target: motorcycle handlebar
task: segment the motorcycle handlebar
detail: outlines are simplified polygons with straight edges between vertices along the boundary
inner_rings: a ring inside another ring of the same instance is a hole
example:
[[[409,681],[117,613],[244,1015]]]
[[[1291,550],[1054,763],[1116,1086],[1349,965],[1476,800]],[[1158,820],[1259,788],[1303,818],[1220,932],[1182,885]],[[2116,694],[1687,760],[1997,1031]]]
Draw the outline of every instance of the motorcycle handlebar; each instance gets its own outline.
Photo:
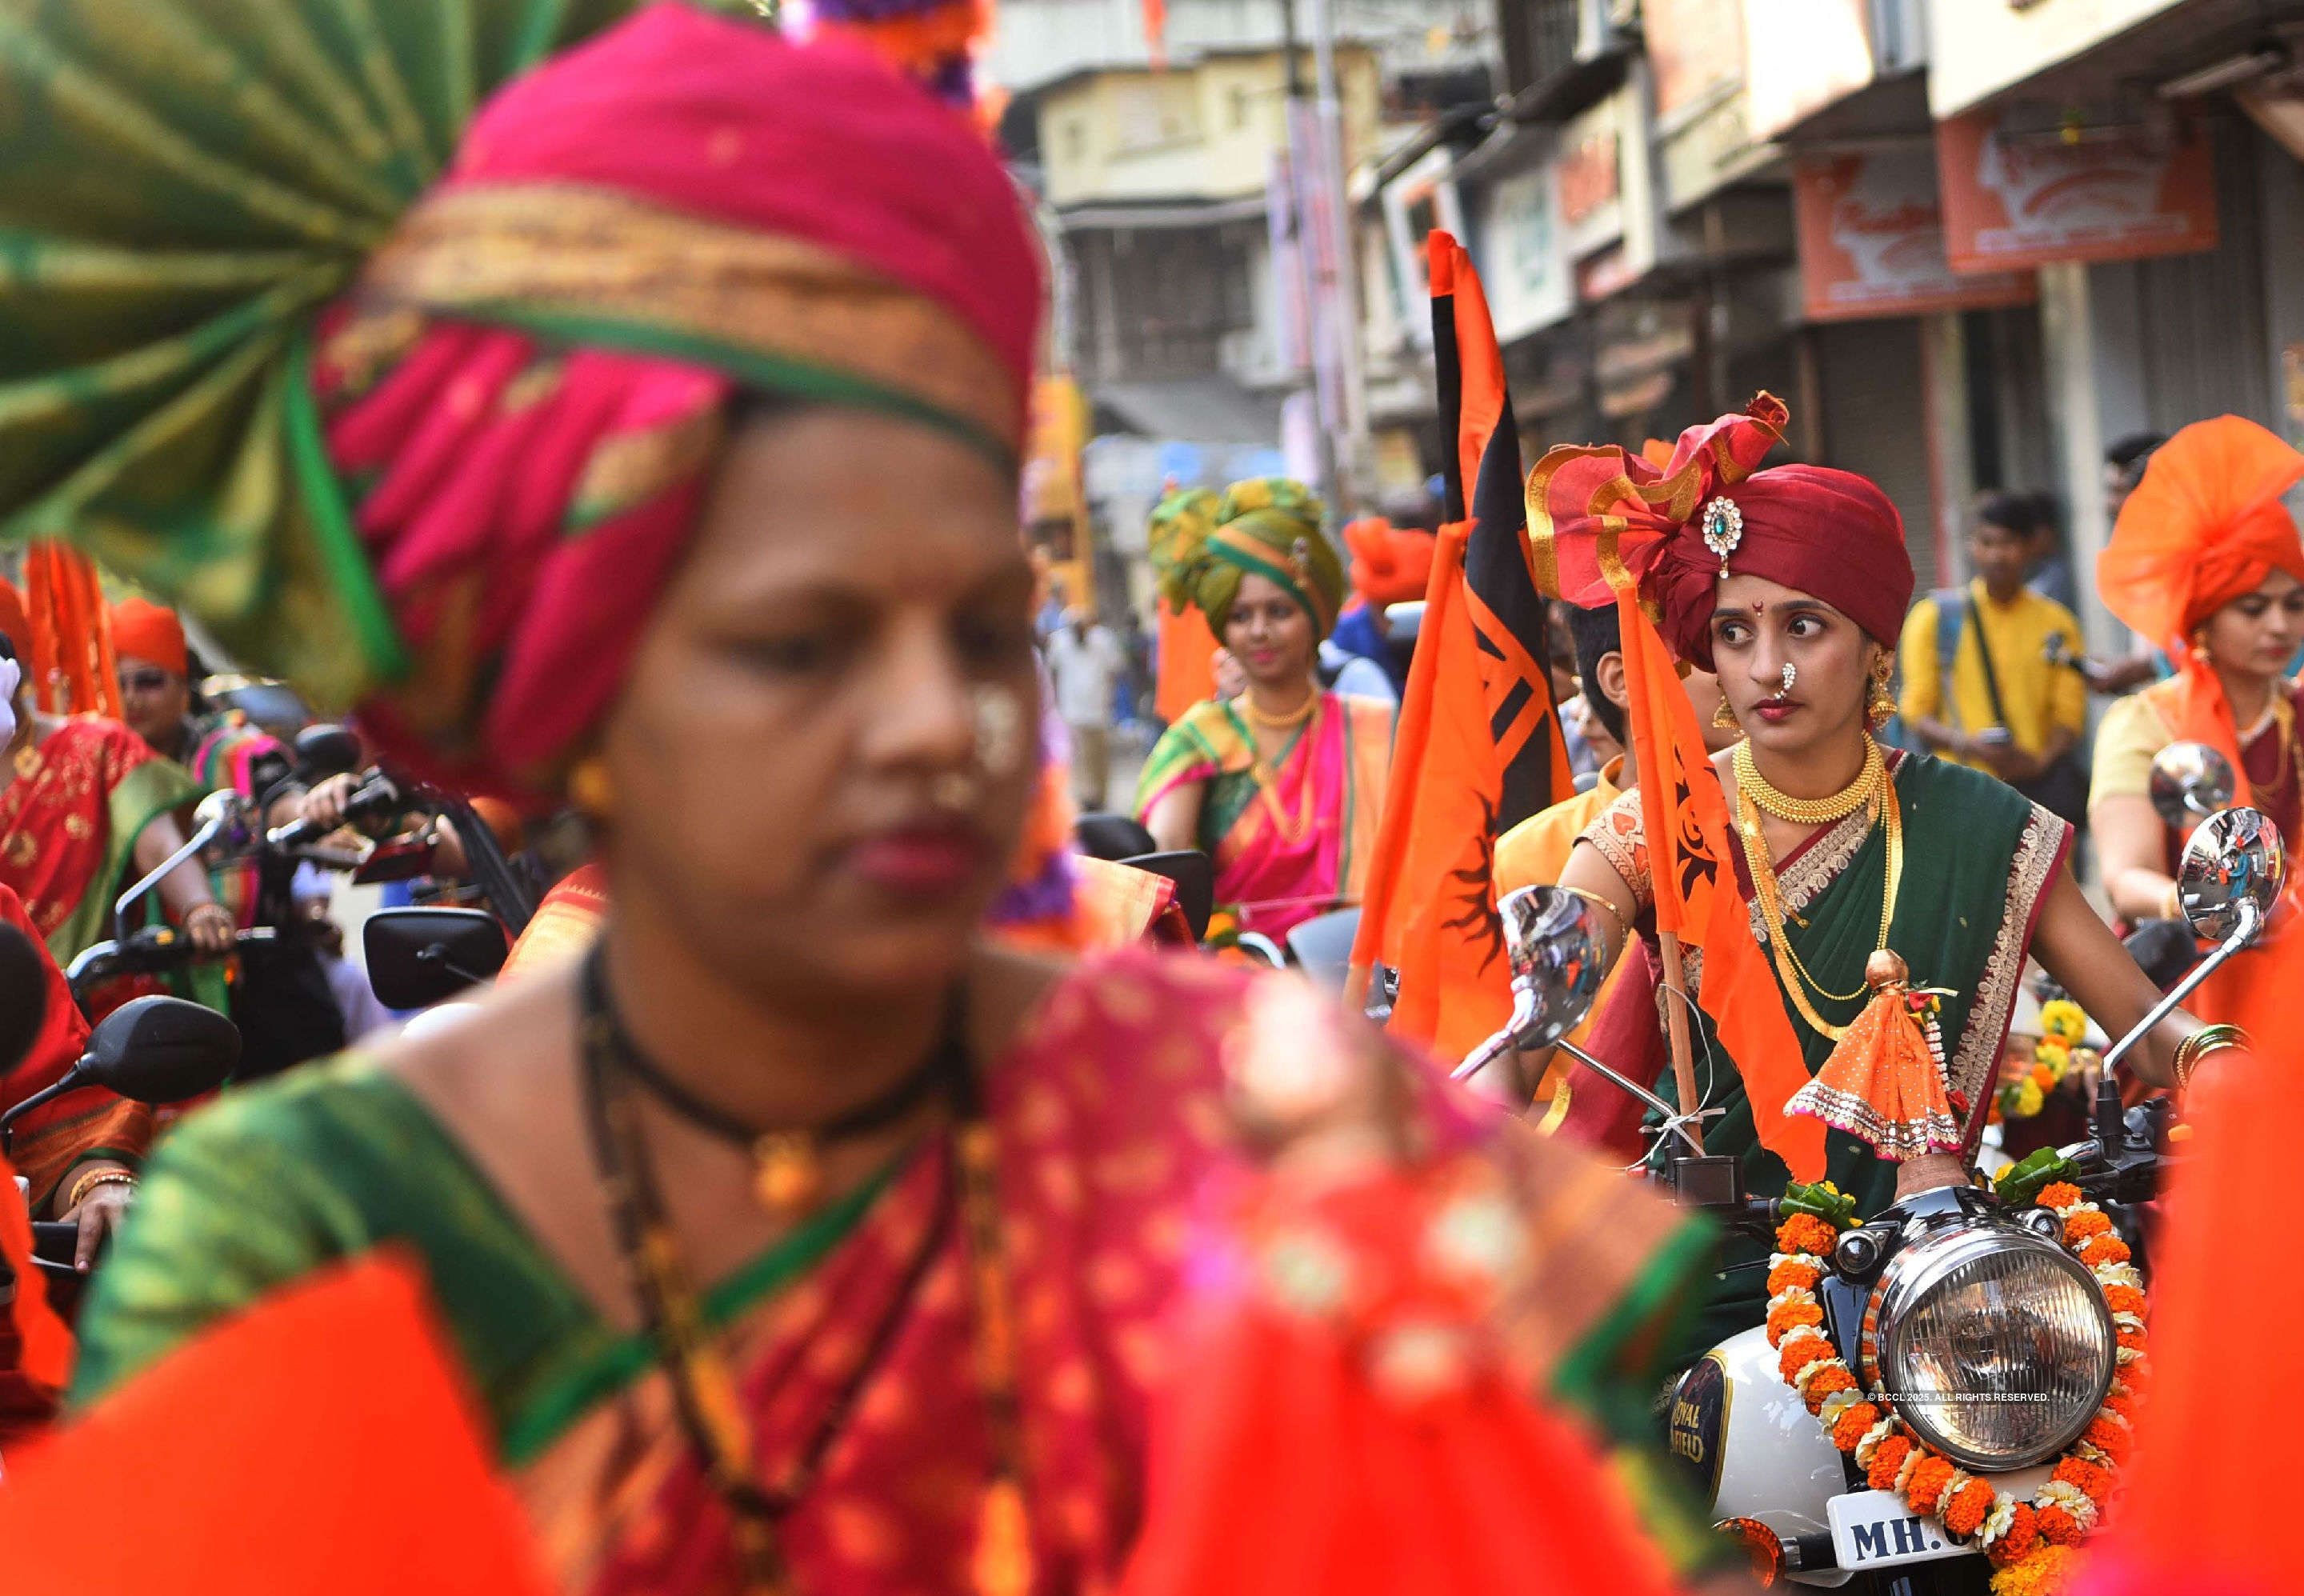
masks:
[[[199,949],[186,934],[172,927],[151,927],[123,939],[93,944],[72,960],[66,972],[67,981],[77,996],[97,982],[123,973],[156,973],[208,958],[230,955]],[[281,939],[278,929],[267,926],[241,930],[234,934],[234,951],[251,947],[274,945]]]
[[[381,774],[370,776],[345,803],[341,824],[389,817],[403,808],[406,801],[396,785]],[[337,828],[320,828],[313,820],[299,819],[268,832],[266,841],[269,847],[284,851],[315,842]]]

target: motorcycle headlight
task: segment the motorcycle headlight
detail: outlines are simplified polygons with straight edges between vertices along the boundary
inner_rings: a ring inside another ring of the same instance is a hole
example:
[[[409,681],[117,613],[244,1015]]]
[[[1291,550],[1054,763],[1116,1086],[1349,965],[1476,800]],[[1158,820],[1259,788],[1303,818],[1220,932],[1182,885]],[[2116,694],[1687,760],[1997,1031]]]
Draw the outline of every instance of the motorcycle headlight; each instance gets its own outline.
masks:
[[[2117,1361],[2114,1326],[2101,1289],[2088,1269],[2057,1244],[2012,1225],[1982,1222],[1939,1229],[1906,1246],[1891,1260],[1872,1293],[1864,1322],[1863,1359],[1868,1386],[1885,1391],[1902,1421],[1922,1439],[1971,1471],[2003,1471],[2028,1466],[2065,1448],[2085,1430],[2109,1390]]]

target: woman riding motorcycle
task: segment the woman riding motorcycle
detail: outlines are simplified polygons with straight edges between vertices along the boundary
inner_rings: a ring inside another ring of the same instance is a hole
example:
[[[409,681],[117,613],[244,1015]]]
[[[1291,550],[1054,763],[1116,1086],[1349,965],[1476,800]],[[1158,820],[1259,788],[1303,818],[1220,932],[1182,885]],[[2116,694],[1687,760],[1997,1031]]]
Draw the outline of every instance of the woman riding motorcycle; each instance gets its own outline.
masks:
[[[1724,707],[1745,740],[1711,760],[1733,819],[1729,868],[1767,964],[1748,959],[1746,980],[1773,970],[1786,1029],[1764,1010],[1745,1036],[1774,1036],[1799,1057],[1732,1057],[1715,1031],[1715,1002],[1690,1009],[1706,1152],[1737,1157],[1752,1193],[1782,1193],[1792,1173],[1787,1158],[1808,1158],[1868,1216],[1914,1192],[1965,1180],[2028,954],[2115,1033],[2140,1019],[2160,996],[2084,899],[2065,862],[2070,828],[1987,775],[1926,756],[1883,752],[1871,734],[1893,708],[1885,691],[1913,582],[1900,517],[1878,488],[1859,476],[1801,464],[1755,469],[1779,439],[1787,412],[1765,395],[1748,412],[1685,433],[1667,471],[1615,449],[1554,451],[1529,477],[1530,533],[1569,599],[1587,605],[1610,598],[1609,565],[1621,560],[1677,658],[1718,674]],[[1591,1031],[1588,1050],[1679,1103],[1656,988],[1659,957],[1643,810],[1637,792],[1606,811],[1573,851],[1561,885],[1594,901],[1608,960],[1635,930],[1648,951],[1649,980],[1622,982]],[[1827,1065],[1876,994],[1885,951],[1908,972],[1902,986],[1939,995],[1936,1105],[1923,1119],[1890,1118]],[[1766,1296],[1759,1242],[1730,1243],[1695,1349],[1761,1320]],[[2199,1023],[2177,1013],[2132,1057],[2147,1080],[2173,1083],[2180,1048]],[[1621,1095],[1579,1067],[1564,1133],[1605,1123]],[[1687,973],[1692,998],[1729,954],[1709,947]]]
[[[2304,474],[2304,456],[2266,429],[2236,416],[2188,425],[2155,453],[2097,564],[2097,586],[2112,613],[2163,648],[2178,667],[2173,679],[2114,702],[2096,735],[2090,818],[2114,911],[2130,922],[2176,917],[2173,870],[2185,838],[2164,822],[2147,794],[2154,757],[2174,741],[2202,743],[2222,754],[2236,777],[2235,801],[2268,813],[2291,852],[2304,845],[2304,749],[2296,725],[2301,687],[2286,675],[2304,636],[2304,542],[2282,497]],[[2304,980],[2304,941],[2283,911],[2262,942],[2240,955],[2192,994],[2188,1005],[2204,1018],[2245,1024],[2270,1057],[2293,1057],[2304,1040],[2296,997]]]

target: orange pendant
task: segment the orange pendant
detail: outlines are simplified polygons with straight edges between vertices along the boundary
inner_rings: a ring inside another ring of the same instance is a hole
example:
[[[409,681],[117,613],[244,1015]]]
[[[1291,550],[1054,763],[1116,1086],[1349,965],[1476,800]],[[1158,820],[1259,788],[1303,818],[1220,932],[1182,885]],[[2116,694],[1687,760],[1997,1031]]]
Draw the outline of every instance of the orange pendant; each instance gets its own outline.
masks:
[[[1028,1516],[1021,1486],[1013,1480],[1000,1477],[990,1483],[980,1504],[978,1536],[972,1569],[976,1596],[1027,1596],[1033,1583],[1034,1567]]]
[[[756,1193],[762,1204],[772,1211],[784,1214],[804,1212],[814,1206],[821,1194],[822,1176],[813,1140],[808,1133],[779,1132],[762,1135],[754,1144]]]

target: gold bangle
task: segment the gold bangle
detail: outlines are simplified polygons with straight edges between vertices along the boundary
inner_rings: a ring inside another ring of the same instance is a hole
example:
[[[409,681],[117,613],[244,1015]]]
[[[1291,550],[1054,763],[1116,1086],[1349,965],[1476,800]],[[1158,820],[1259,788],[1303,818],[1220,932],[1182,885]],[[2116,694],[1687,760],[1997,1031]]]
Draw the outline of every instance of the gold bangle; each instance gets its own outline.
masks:
[[[133,1187],[136,1184],[136,1176],[129,1170],[115,1167],[97,1169],[81,1176],[70,1189],[63,1211],[68,1212],[80,1207],[88,1194],[98,1186],[108,1184],[120,1184]]]
[[[1563,890],[1605,911],[1616,921],[1625,939],[1630,940],[1633,934],[1631,923],[1615,904],[1603,895],[1586,889],[1571,887],[1562,887]]]
[[[2185,1037],[2177,1046],[2173,1061],[2173,1070],[2178,1090],[2186,1090],[2200,1062],[2206,1056],[2218,1051],[2252,1048],[2252,1040],[2243,1028],[2228,1023],[2219,1023],[2205,1026]]]

